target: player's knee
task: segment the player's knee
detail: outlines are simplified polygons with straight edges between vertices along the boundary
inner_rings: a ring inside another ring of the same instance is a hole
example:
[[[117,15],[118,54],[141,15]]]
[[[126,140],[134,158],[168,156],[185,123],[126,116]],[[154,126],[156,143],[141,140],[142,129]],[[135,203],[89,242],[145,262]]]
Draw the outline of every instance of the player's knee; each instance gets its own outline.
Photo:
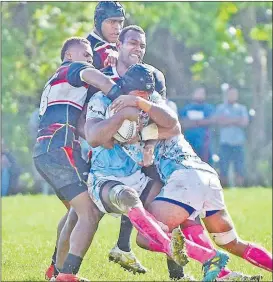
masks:
[[[141,202],[138,195],[136,191],[124,185],[117,185],[111,189],[109,193],[109,198],[112,204],[122,213],[127,213],[129,209],[135,207],[140,204],[141,204]]]
[[[230,230],[225,232],[211,233],[212,238],[216,245],[217,245],[223,248],[232,247],[232,245],[236,245],[240,239],[239,238],[235,229],[233,228]]]
[[[119,199],[122,205],[126,206],[128,209],[133,208],[139,204],[140,202],[139,196],[138,195],[136,191],[130,188],[126,187],[120,194]]]

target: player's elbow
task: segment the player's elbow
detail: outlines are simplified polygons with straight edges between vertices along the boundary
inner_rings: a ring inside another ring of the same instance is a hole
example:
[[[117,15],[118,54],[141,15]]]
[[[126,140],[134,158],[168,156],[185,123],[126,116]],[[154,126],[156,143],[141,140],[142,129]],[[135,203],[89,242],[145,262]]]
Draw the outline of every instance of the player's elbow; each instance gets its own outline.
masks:
[[[94,148],[100,146],[100,145],[97,134],[96,134],[95,130],[89,130],[85,125],[85,137],[87,142],[90,146]]]
[[[181,134],[181,126],[179,122],[180,121],[177,121],[172,130],[173,131],[173,135],[175,136]]]
[[[179,121],[176,115],[172,115],[170,118],[169,123],[170,123],[170,127],[172,128],[176,127],[179,123]]]
[[[88,143],[91,147],[95,148],[103,144],[101,143],[103,142],[100,142],[99,138],[94,135],[96,134],[89,134],[86,139]]]

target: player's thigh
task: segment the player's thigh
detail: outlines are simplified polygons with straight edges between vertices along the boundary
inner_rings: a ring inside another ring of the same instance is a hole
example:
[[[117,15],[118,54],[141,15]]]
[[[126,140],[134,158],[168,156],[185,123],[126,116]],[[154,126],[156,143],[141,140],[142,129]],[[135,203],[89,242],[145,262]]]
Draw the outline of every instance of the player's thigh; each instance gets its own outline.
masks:
[[[148,206],[155,198],[160,192],[163,186],[161,182],[153,180],[150,180],[146,186],[146,187],[143,192],[142,192],[140,196],[140,200],[141,200],[145,208],[149,207]]]
[[[182,229],[193,226],[197,225],[201,225],[201,221],[199,216],[197,216],[194,220],[192,219],[187,219],[182,223],[180,227],[182,228],[180,229]]]
[[[78,217],[82,217],[80,216],[86,217],[90,219],[92,218],[94,220],[98,222],[100,219],[102,215],[98,208],[97,207],[91,199],[87,191],[83,191],[85,192],[80,193],[69,202],[71,206],[75,211]]]
[[[67,208],[67,204],[69,205],[68,201],[66,201],[64,197],[58,190],[58,188],[52,180],[50,175],[48,175],[48,171],[49,169],[51,170],[50,162],[49,162],[47,154],[45,154],[34,158],[34,163],[37,171],[42,177],[45,181],[51,185],[56,195],[63,203]]]
[[[234,228],[233,222],[227,210],[225,209],[217,212],[212,215],[203,218],[203,223],[204,223],[206,228],[209,233],[220,233],[229,231]]]
[[[156,200],[151,203],[148,207],[148,211],[159,221],[167,225],[168,226],[170,231],[177,227],[185,221],[189,216],[189,214],[184,208],[174,204],[164,201]]]
[[[53,186],[56,193],[60,199],[70,202],[73,198],[82,193],[88,190],[86,184],[89,166],[81,157],[81,153],[77,151],[73,151],[72,148],[65,147],[49,152],[36,158],[35,159],[35,164],[37,169],[48,182]]]

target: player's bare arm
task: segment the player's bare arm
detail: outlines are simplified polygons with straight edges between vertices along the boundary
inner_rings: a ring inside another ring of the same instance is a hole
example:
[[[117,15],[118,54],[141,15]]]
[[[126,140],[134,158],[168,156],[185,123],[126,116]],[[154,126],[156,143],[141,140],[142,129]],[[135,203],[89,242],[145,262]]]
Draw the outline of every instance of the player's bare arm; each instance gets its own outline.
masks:
[[[139,112],[136,108],[128,107],[113,115],[110,119],[104,120],[96,118],[88,119],[85,125],[85,134],[87,142],[93,147],[102,146],[106,143],[110,142],[113,137],[118,130],[121,126],[124,120],[127,119],[133,121],[138,121]]]
[[[168,107],[153,103],[153,102],[149,101],[144,98],[132,95],[121,95],[119,98],[114,101],[111,108],[115,111],[117,112],[127,106],[137,107],[145,112],[149,114],[150,118],[159,126],[166,128],[172,128],[178,123],[178,119],[176,114],[171,110],[168,109]]]
[[[102,92],[106,94],[108,98],[112,100],[112,101],[122,94],[121,88],[110,78],[94,68],[92,65],[86,62],[73,62],[70,66],[67,75],[69,81],[70,79],[70,84],[75,87],[91,85],[103,91]]]

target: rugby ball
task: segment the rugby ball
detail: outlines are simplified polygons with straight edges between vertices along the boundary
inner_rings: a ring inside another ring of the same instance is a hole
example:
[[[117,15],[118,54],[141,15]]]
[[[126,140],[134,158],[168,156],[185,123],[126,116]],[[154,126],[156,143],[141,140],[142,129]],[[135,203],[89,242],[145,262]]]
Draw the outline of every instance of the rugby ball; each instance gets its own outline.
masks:
[[[123,123],[116,133],[113,137],[118,141],[122,143],[124,143],[128,141],[134,137],[136,135],[137,131],[137,124],[135,121],[125,120],[124,119]],[[111,110],[111,105],[107,108],[105,116],[106,118],[107,119],[113,116],[115,111]]]

